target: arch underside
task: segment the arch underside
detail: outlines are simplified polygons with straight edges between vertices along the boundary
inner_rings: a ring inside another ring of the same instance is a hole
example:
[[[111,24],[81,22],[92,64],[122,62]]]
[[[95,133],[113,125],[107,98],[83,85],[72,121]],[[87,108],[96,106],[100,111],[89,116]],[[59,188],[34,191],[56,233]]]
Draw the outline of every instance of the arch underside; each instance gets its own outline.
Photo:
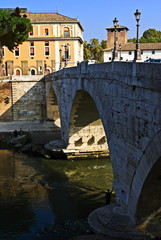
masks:
[[[154,138],[147,147],[144,154],[143,155],[137,168],[136,171],[133,181],[132,188],[130,195],[129,206],[129,211],[131,215],[135,218],[136,222],[140,223],[152,217],[152,218],[157,214],[159,214],[161,220],[161,146],[161,130]]]
[[[55,122],[54,123],[54,124],[60,127],[60,117],[58,104],[56,95],[53,89],[51,88],[49,92],[47,106],[47,119]]]
[[[161,217],[161,156],[154,165],[150,171],[144,183],[139,199],[137,208],[137,212],[136,216],[138,221],[142,221],[144,220],[152,214],[159,213],[160,211],[160,219]]]
[[[76,150],[88,152],[93,151],[104,151],[108,152],[107,140],[106,137],[103,125],[96,107],[96,105],[93,99],[92,98],[86,91],[80,90],[81,91],[77,91],[72,107],[71,112],[69,128],[69,142],[68,149],[74,149]]]

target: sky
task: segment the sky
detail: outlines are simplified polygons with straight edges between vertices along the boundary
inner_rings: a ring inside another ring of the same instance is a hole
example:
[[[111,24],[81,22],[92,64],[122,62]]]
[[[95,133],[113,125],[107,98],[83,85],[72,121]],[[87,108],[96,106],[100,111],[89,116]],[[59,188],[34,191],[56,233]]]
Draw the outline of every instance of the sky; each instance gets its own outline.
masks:
[[[141,13],[140,22],[140,31],[139,36],[141,37],[146,29],[152,28],[161,31],[161,0],[5,0],[3,1],[1,0],[0,8],[13,8],[17,7],[22,8],[27,8],[31,12],[57,12],[68,17],[77,18],[80,22],[84,30],[83,37],[88,43],[91,38],[98,38],[100,42],[103,40],[107,40],[107,32],[106,28],[113,26],[113,21],[115,17],[119,20],[118,24],[126,27],[129,29],[128,34],[128,38],[132,38],[136,37],[136,22],[134,14],[137,8]]]

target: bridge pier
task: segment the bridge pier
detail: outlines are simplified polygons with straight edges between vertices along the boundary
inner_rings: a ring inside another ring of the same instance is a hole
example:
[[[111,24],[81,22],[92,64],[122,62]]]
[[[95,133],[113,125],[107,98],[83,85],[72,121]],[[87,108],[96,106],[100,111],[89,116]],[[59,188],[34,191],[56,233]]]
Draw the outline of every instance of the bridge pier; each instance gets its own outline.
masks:
[[[124,239],[143,240],[145,236],[145,234],[141,233],[137,228],[136,224],[135,223],[120,205],[116,204],[110,204],[95,210],[90,214],[88,218],[88,222],[92,230],[96,233],[103,234],[101,235],[106,235],[113,238]]]

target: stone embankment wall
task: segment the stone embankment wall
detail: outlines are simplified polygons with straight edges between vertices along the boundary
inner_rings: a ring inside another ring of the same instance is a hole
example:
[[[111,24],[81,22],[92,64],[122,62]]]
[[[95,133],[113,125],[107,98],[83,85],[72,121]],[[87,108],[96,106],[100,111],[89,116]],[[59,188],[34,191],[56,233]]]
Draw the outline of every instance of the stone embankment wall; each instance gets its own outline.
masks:
[[[0,121],[4,121],[4,122],[8,121],[23,120],[29,121],[27,120],[45,120],[46,118],[46,99],[45,86],[45,82],[41,80],[42,76],[12,76],[12,78],[10,79],[1,79],[0,82]]]

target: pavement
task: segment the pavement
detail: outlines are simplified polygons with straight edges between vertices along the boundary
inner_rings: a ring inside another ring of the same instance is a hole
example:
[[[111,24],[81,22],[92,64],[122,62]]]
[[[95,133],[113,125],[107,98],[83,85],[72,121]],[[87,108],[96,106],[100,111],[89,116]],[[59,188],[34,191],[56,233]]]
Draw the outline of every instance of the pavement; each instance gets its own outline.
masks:
[[[15,130],[19,131],[21,129],[25,132],[30,132],[31,136],[32,136],[33,144],[41,144],[43,145],[53,140],[54,139],[61,139],[61,131],[59,126],[53,124],[53,121],[40,121],[36,120],[34,121],[16,121],[4,122],[0,122],[0,134],[13,134]]]
[[[0,133],[3,132],[10,133],[8,132],[13,132],[15,130],[19,131],[21,127],[23,131],[37,132],[48,131],[53,131],[60,130],[60,129],[57,125],[53,124],[53,121],[46,121],[34,120],[32,121],[14,121],[4,122],[0,122]]]

